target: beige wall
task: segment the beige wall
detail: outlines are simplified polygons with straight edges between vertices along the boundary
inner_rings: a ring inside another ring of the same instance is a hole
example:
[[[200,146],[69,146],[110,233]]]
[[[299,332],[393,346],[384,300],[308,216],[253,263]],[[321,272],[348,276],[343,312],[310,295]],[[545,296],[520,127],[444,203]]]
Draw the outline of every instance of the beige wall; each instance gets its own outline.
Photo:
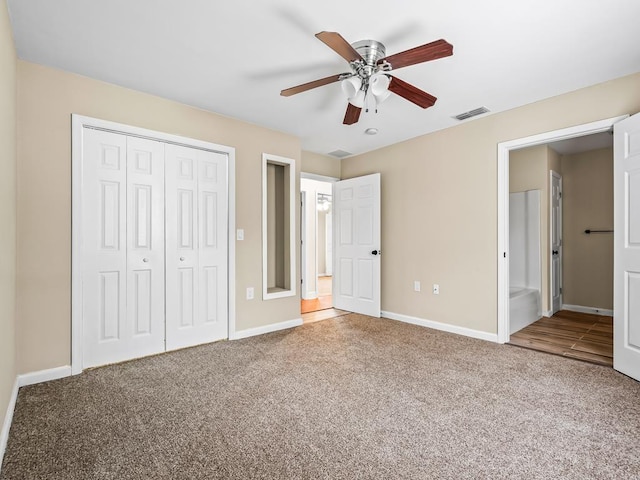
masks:
[[[74,113],[235,147],[236,151],[236,226],[245,230],[245,240],[236,242],[237,279],[236,284],[237,330],[245,329],[301,317],[298,296],[262,301],[258,294],[254,300],[245,300],[246,287],[253,286],[256,292],[262,291],[261,226],[262,171],[261,166],[263,152],[295,159],[298,173],[300,162],[300,141],[294,137],[174,102],[76,75],[18,60],[18,240],[17,355],[19,372],[28,372],[70,364],[71,198],[71,114]]]
[[[567,304],[605,309],[613,309],[613,234],[585,234],[584,229],[613,229],[613,150],[608,148],[572,155],[562,156],[563,198],[563,302]]]
[[[463,123],[458,126],[419,137],[369,153],[342,160],[342,179],[377,172],[381,172],[382,210],[382,309],[389,311],[492,333],[497,331],[497,143],[624,114],[640,111],[640,74],[635,74],[508,111]],[[413,280],[421,280],[426,287],[419,293],[413,292]],[[431,283],[440,283],[440,296],[431,295]],[[426,111],[424,115],[444,115],[437,107]]]
[[[529,190],[540,190],[540,231],[542,288],[541,297],[543,313],[551,310],[550,289],[550,280],[551,276],[550,265],[551,246],[550,235],[551,222],[549,209],[550,189],[550,170],[560,173],[560,156],[553,150],[545,145],[542,145],[510,152],[509,179],[509,192],[523,192]]]
[[[337,178],[340,178],[341,172],[341,160],[336,158],[302,150],[301,157],[301,171],[307,173]]]
[[[4,423],[5,415],[16,376],[15,362],[16,358],[15,347],[16,340],[15,331],[16,257],[16,56],[6,4],[4,0],[0,4],[0,253],[0,428]]]

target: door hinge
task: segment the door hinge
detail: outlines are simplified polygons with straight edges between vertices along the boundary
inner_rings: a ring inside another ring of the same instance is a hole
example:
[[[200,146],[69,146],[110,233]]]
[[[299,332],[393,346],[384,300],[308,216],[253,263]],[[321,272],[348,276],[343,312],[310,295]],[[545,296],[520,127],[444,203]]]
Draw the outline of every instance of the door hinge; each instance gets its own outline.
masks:
[[[504,258],[506,258],[506,252],[504,252],[503,255]]]
[[[561,286],[559,289],[559,293],[562,294],[563,292],[563,290]]]
[[[303,284],[303,280],[301,277],[300,283]]]
[[[559,198],[562,198],[562,192],[559,192]]]

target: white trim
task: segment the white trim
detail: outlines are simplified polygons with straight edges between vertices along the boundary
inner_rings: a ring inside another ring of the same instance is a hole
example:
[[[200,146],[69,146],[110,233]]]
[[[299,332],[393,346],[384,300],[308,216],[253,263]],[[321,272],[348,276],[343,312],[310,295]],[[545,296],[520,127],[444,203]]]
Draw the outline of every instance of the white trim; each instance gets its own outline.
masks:
[[[311,291],[306,293],[306,296],[301,297],[306,300],[312,300],[318,298],[318,296],[317,291]]]
[[[311,173],[301,172],[300,174],[300,178],[325,182],[334,183],[340,180],[340,179],[335,177],[327,176]]]
[[[68,365],[64,366],[18,375],[17,378],[18,386],[21,387],[68,377],[72,375],[72,367]]]
[[[443,331],[492,342],[496,344],[498,340],[496,334],[476,330],[444,323],[396,313],[385,311],[381,311],[381,316],[385,318],[411,324]]]
[[[595,307],[581,306],[580,305],[562,304],[562,309],[565,310],[576,312],[594,314],[608,316],[613,316],[613,309],[607,309]]]
[[[252,328],[239,331],[236,331],[233,337],[230,337],[230,340],[236,340],[240,339],[264,334],[300,326],[303,323],[302,318],[296,318],[296,319],[275,323],[259,327]]]
[[[1,471],[3,460],[7,445],[10,429],[12,424],[13,416],[19,388],[17,377],[14,382],[6,412],[5,413],[4,420],[0,434],[0,471]]]
[[[498,180],[498,248],[497,252],[498,268],[498,282],[497,286],[498,314],[497,337],[499,343],[505,343],[509,341],[509,283],[508,273],[509,239],[508,224],[509,212],[508,208],[509,202],[509,154],[510,150],[535,146],[566,139],[579,137],[607,131],[616,123],[630,115],[623,115],[585,124],[543,133],[509,141],[498,143],[497,148]]]
[[[545,310],[547,311],[542,311],[542,316],[549,318],[552,316],[552,311],[550,310]]]
[[[262,299],[266,300],[294,296],[296,295],[296,284],[297,280],[296,271],[296,255],[297,251],[296,242],[296,218],[295,214],[296,210],[296,168],[294,159],[284,157],[266,153],[262,153],[262,274]],[[267,166],[269,163],[283,166],[289,169],[289,252],[288,252],[290,268],[289,276],[290,280],[288,289],[272,292],[268,292],[268,277],[267,264],[268,260],[267,243]]]
[[[71,335],[72,339],[71,352],[71,374],[75,375],[82,372],[82,341],[83,337],[82,324],[82,271],[81,267],[82,251],[82,202],[78,200],[82,199],[82,157],[83,131],[84,127],[105,130],[132,136],[137,136],[209,151],[224,153],[228,159],[228,273],[228,323],[229,339],[235,334],[236,324],[236,292],[235,224],[236,213],[235,195],[236,191],[235,178],[235,148],[204,141],[84,116],[72,113],[72,300]]]

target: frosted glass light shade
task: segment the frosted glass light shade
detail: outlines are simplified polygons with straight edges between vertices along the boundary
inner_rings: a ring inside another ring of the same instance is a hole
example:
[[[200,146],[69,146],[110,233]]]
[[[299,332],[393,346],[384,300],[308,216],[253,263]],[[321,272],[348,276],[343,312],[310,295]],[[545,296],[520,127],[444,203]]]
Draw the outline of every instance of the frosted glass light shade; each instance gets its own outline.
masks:
[[[364,106],[365,100],[365,92],[361,90],[359,90],[354,97],[350,97],[349,99],[349,103],[356,107],[361,108]]]
[[[383,73],[377,73],[371,77],[370,84],[371,93],[374,95],[377,104],[381,103],[388,98],[391,92],[388,89],[390,82],[390,78]]]
[[[342,89],[345,94],[349,99],[356,96],[361,87],[362,82],[360,78],[361,77],[353,76],[342,80],[341,85]]]

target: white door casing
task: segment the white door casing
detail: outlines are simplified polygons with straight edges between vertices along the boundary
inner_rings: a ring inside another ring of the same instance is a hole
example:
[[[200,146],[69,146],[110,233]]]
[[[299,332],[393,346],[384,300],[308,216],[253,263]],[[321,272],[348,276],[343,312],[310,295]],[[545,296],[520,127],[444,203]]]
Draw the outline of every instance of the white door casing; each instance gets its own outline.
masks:
[[[640,381],[640,113],[614,125],[614,368],[619,371],[635,379]]]
[[[166,184],[166,348],[170,350],[227,338],[226,265],[227,250],[226,211],[226,155],[175,145],[167,145],[165,162]]]
[[[333,296],[333,304],[335,308],[368,315],[380,318],[380,254],[381,250],[380,221],[380,173],[368,175],[333,183],[333,208],[334,226],[333,257],[334,261]]]
[[[551,170],[550,175],[550,242],[551,246],[550,267],[550,298],[551,316],[561,310],[562,302],[562,255],[563,251],[562,240],[562,177],[557,173]]]
[[[83,217],[85,248],[85,260],[83,268],[84,292],[83,314],[84,324],[84,368],[164,351],[164,221],[162,208],[151,207],[153,202],[164,203],[163,182],[163,146],[157,142],[96,130],[85,130],[83,144],[85,163],[83,173],[84,196]]]

